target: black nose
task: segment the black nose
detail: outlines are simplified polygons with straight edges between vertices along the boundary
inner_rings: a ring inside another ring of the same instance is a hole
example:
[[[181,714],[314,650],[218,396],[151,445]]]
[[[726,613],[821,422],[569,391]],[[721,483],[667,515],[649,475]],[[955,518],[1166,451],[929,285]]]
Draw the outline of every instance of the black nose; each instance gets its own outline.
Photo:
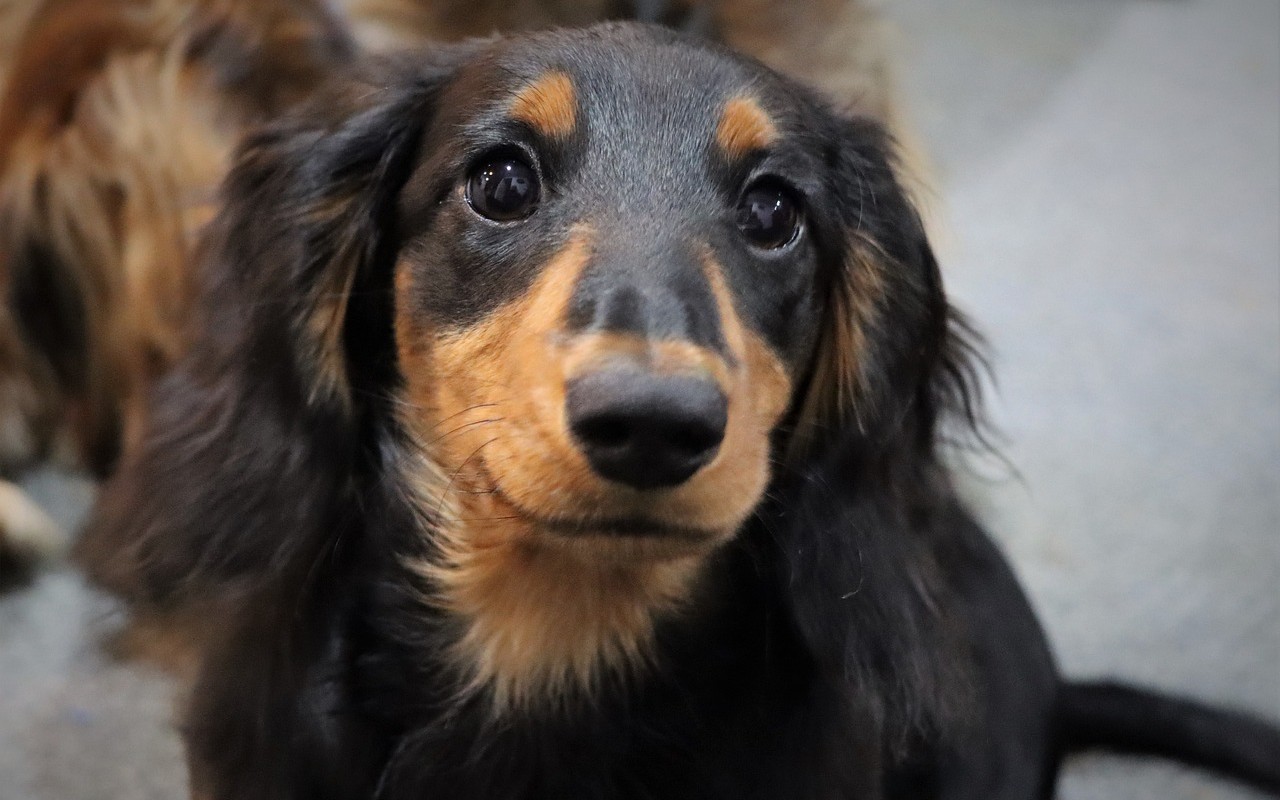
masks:
[[[567,387],[566,410],[569,427],[594,470],[601,476],[642,490],[681,484],[714,457],[723,438],[727,419],[727,398],[713,382],[693,377],[656,375],[637,369],[607,368],[574,379]]]

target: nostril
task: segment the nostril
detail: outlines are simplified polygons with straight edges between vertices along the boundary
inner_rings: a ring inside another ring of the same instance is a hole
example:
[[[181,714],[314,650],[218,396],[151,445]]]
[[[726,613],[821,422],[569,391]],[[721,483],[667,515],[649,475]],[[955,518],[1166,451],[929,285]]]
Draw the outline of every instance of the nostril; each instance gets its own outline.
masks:
[[[591,442],[599,447],[617,447],[625,445],[632,435],[631,429],[624,419],[603,416],[595,418],[587,418],[573,426],[573,431],[580,439]]]
[[[571,432],[595,471],[605,478],[639,488],[671,486],[684,482],[714,457],[723,438],[727,419],[727,400],[716,384],[698,377],[654,375],[640,370],[613,368],[590,373],[571,382],[566,396],[566,415]]]
[[[691,454],[700,453],[718,445],[723,437],[723,430],[716,430],[703,426],[683,426],[673,430],[668,437],[672,448]]]

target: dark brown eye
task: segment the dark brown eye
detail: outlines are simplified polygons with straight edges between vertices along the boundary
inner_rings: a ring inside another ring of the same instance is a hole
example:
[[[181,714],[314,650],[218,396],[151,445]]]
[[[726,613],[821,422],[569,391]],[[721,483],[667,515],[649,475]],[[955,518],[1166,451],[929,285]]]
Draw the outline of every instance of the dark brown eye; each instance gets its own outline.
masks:
[[[801,216],[798,202],[786,188],[771,182],[755,184],[745,192],[737,209],[736,221],[739,228],[748,241],[761,249],[777,249],[788,245],[797,237],[800,227]]]
[[[468,202],[477,213],[492,220],[504,222],[522,219],[533,213],[537,206],[540,195],[540,185],[536,172],[525,162],[513,157],[499,157],[482,163],[471,172],[468,178],[466,194]]]

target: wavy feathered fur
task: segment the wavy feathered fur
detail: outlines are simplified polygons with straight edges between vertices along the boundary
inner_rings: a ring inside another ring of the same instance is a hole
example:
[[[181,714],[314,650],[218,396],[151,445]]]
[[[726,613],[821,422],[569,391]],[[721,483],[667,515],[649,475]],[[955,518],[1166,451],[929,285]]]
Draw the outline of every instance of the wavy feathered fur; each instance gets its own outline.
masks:
[[[657,670],[638,687],[618,675],[589,706],[494,720],[482,697],[461,695],[441,658],[455,632],[449,616],[423,605],[420,578],[402,565],[430,541],[396,468],[411,453],[388,400],[399,379],[390,348],[389,279],[398,248],[395,202],[443,84],[472,51],[440,52],[410,72],[341,89],[247,141],[224,190],[226,208],[211,231],[205,329],[188,359],[157,387],[149,436],[111,482],[90,533],[96,575],[145,605],[229,604],[227,640],[211,648],[189,722],[196,783],[220,797],[309,796],[364,796],[379,783],[386,797],[427,790],[458,797],[782,796],[864,796],[916,738],[937,735],[967,708],[971,675],[955,653],[963,631],[945,616],[945,575],[930,550],[934,531],[955,513],[932,450],[934,422],[968,392],[964,371],[952,369],[954,328],[919,222],[897,186],[883,138],[871,123],[828,122],[834,185],[859,186],[874,205],[848,198],[830,221],[877,245],[870,255],[836,242],[832,292],[850,291],[843,271],[864,269],[866,258],[884,259],[883,319],[854,321],[862,341],[843,341],[845,320],[833,321],[836,339],[815,357],[835,361],[833,382],[805,381],[822,421],[808,419],[799,402],[790,429],[820,426],[824,433],[786,466],[735,544],[717,555],[694,621],[673,620],[658,629]],[[598,748],[620,746],[636,714],[661,735],[637,738],[623,774]],[[650,34],[621,28],[609,34],[624,48]],[[568,762],[548,772],[551,754]],[[141,573],[141,584],[112,577]]]
[[[0,377],[0,470],[7,477],[27,465],[51,458],[103,475],[142,425],[145,388],[185,351],[195,283],[193,253],[198,232],[213,215],[216,188],[225,174],[234,142],[250,124],[276,115],[310,93],[324,76],[353,53],[346,31],[324,3],[305,0],[43,0],[0,9],[0,24],[8,44],[0,58]],[[61,550],[63,537],[47,519],[33,527],[20,491],[8,483],[0,509],[0,553],[18,547],[19,561]]]
[[[1037,623],[1003,559],[956,499],[938,451],[945,426],[977,423],[974,337],[946,300],[937,265],[878,123],[844,118],[792,83],[772,101],[783,119],[804,121],[798,147],[822,169],[805,190],[825,200],[806,208],[816,255],[817,316],[790,320],[811,345],[797,361],[789,409],[773,433],[773,480],[734,538],[709,553],[679,612],[659,615],[640,669],[597,670],[592,684],[517,709],[494,704],[450,656],[464,623],[436,598],[430,564],[453,518],[420,503],[421,482],[451,490],[433,449],[404,424],[406,367],[397,354],[396,278],[412,228],[443,203],[452,182],[407,213],[406,196],[431,193],[410,177],[440,155],[432,147],[499,79],[478,71],[515,47],[592,78],[624,64],[639,76],[667,75],[671,59],[704,70],[688,91],[746,74],[753,90],[782,80],[746,60],[651,29],[621,26],[440,49],[400,64],[345,66],[346,35],[332,34],[322,13],[318,28],[283,24],[281,62],[234,24],[195,29],[156,48],[146,26],[113,32],[100,74],[127,74],[138,35],[147,81],[216,80],[213,99],[195,92],[193,114],[214,154],[245,119],[268,118],[308,93],[331,56],[344,62],[343,79],[249,137],[238,149],[201,249],[191,248],[190,197],[164,181],[165,195],[141,179],[92,195],[84,218],[60,215],[31,171],[14,170],[22,241],[6,275],[36,275],[83,298],[79,266],[104,257],[124,271],[130,203],[158,203],[152,222],[182,259],[198,254],[173,293],[183,305],[195,294],[192,335],[163,333],[135,371],[156,380],[82,547],[92,576],[145,612],[199,620],[199,671],[185,725],[194,791],[209,798],[757,798],[1030,798],[1047,796],[1065,746],[1143,738],[1099,731],[1134,711],[1080,705],[1094,695],[1064,689]],[[1255,750],[1271,747],[1267,726],[1209,715]],[[69,173],[59,203],[99,187],[91,158]],[[1213,752],[1207,765],[1264,764],[1249,779],[1271,788],[1264,759]],[[123,334],[127,340],[170,325],[162,304]],[[38,334],[54,340],[84,329],[73,300],[67,322]],[[42,379],[59,386],[79,373],[47,358]],[[186,102],[168,83],[129,102]],[[129,133],[128,121],[102,116],[112,141]],[[160,161],[182,178],[197,167],[179,156]],[[264,6],[215,3],[231,20]],[[113,79],[102,78],[106,98],[134,97]],[[1203,751],[1162,740],[1160,753]],[[86,119],[78,98],[62,125]],[[23,122],[13,142],[43,129]],[[253,16],[249,33],[275,29]]]
[[[808,209],[821,259],[822,310],[812,351],[775,439],[775,478],[734,539],[711,554],[683,612],[660,617],[644,671],[604,671],[584,692],[517,709],[495,708],[483,687],[470,686],[449,655],[462,633],[462,622],[433,600],[432,573],[411,566],[431,559],[451,517],[422,507],[409,480],[433,451],[404,427],[392,286],[405,233],[404,181],[436,156],[430,145],[443,98],[480,85],[465,67],[502,57],[502,41],[436,51],[407,65],[356,77],[244,143],[224,189],[223,210],[210,232],[201,335],[178,369],[157,386],[148,434],[107,488],[90,534],[95,574],[146,610],[218,609],[186,726],[196,792],[215,798],[325,797],[584,798],[1033,798],[1049,796],[1063,747],[1086,740],[1034,616],[1006,564],[954,495],[938,453],[943,425],[973,426],[978,418],[974,342],[967,324],[948,305],[924,230],[895,174],[887,139],[874,122],[842,119],[797,87],[788,113],[806,115],[806,144],[827,168],[829,206]],[[678,48],[696,63],[724,65],[729,55],[645,29],[622,26],[530,39],[534,52],[578,54],[577,69],[593,68],[583,46],[646,65],[656,49]],[[1270,746],[1250,726],[1234,727],[1254,748]]]

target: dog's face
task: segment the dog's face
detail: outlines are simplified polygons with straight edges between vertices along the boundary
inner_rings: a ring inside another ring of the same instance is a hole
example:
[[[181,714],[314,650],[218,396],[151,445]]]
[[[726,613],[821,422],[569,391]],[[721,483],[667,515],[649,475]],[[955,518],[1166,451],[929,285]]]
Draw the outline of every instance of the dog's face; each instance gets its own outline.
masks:
[[[652,27],[607,25],[425,53],[404,70],[339,92],[248,140],[226,185],[227,204],[212,231],[212,364],[237,376],[224,395],[249,409],[227,420],[274,418],[309,442],[309,460],[252,436],[244,446],[268,450],[272,481],[319,485],[311,468],[324,464],[338,487],[385,486],[416,512],[412,542],[394,553],[420,577],[429,603],[457,625],[449,651],[472,687],[492,687],[497,701],[532,701],[644,662],[657,619],[687,604],[709,554],[739,533],[782,468],[796,474],[848,447],[874,452],[929,446],[936,373],[945,371],[947,308],[919,221],[898,184],[883,136],[875,123],[840,117],[806,91],[750,61]],[[227,536],[254,548],[272,540],[236,531]]]
[[[458,70],[441,90],[415,168],[398,202],[402,241],[394,276],[396,341],[405,395],[403,417],[450,482],[451,499],[473,520],[519,518],[548,543],[613,552],[621,539],[628,558],[697,551],[732,535],[758,502],[769,479],[775,432],[810,371],[831,275],[822,269],[824,240],[843,240],[822,210],[842,202],[829,194],[834,166],[813,135],[807,110],[774,75],[717,54],[668,41],[636,40],[622,54],[610,39],[582,37],[551,48],[544,37],[503,43]]]

